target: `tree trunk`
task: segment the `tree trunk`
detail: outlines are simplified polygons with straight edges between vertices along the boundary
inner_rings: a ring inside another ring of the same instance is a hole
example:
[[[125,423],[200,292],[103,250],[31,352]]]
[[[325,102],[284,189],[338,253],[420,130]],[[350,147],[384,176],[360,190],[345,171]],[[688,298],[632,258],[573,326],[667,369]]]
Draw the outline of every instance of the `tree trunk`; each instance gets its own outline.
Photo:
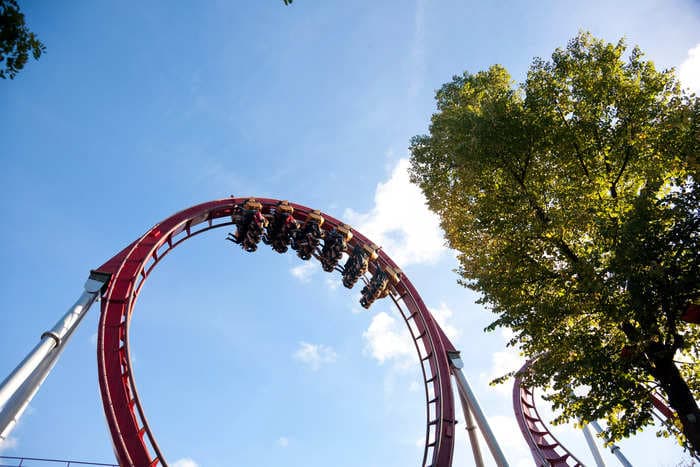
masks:
[[[682,425],[682,430],[687,439],[690,446],[696,454],[700,454],[700,410],[686,382],[683,378],[675,364],[672,356],[664,355],[662,357],[656,358],[651,358],[654,365],[652,373],[654,377],[658,380],[668,399],[670,406],[677,414]]]

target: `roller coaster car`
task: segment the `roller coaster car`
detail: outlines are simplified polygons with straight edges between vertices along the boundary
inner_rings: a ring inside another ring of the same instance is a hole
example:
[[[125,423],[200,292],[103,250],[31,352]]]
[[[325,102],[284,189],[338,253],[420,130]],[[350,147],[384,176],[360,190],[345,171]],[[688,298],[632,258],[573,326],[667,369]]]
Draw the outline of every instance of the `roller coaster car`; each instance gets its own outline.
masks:
[[[291,215],[292,213],[293,215],[294,210],[293,206],[290,205],[288,201],[284,200],[277,203],[275,210],[276,213],[279,212]]]
[[[305,223],[313,222],[317,223],[320,228],[323,224],[325,220],[320,211],[318,210],[313,210],[312,212],[308,214]]]
[[[353,237],[352,230],[350,226],[346,224],[341,224],[335,228],[336,231],[344,236],[344,241],[349,242]]]
[[[389,276],[389,278],[394,285],[398,284],[400,281],[403,273],[402,272],[399,268],[394,268],[389,266],[385,266],[384,268],[384,272]]]
[[[246,201],[243,206],[237,209],[239,215],[236,224],[237,228],[235,234],[228,234],[227,239],[242,246],[246,252],[253,252],[257,250],[257,245],[260,241],[262,236],[263,230],[268,224],[268,222],[261,212],[262,204],[252,198]]]
[[[389,292],[388,287],[390,280],[390,275],[379,267],[378,266],[372,277],[367,285],[362,289],[361,293],[362,297],[360,301],[361,306],[367,309],[371,306],[371,304],[379,298],[385,297]]]
[[[292,215],[294,211],[293,207],[286,201],[280,201],[276,206],[272,222],[269,223],[266,233],[263,235],[262,240],[265,244],[272,245],[273,249],[280,253],[285,253],[288,249],[288,247],[299,227],[297,222]]]
[[[321,251],[320,258],[323,270],[327,272],[332,272],[335,268],[342,257],[343,252],[347,249],[347,242],[352,238],[352,234],[348,225],[343,224],[324,234],[324,246]]]
[[[303,227],[297,231],[292,240],[292,248],[297,251],[297,256],[303,260],[309,260],[315,250],[318,246],[323,235],[321,229],[324,219],[317,209],[308,214]]]
[[[362,275],[367,271],[370,260],[375,260],[378,256],[376,252],[376,248],[372,245],[356,245],[353,249],[343,268],[343,285],[347,288],[352,288]]]
[[[261,211],[262,209],[262,205],[260,202],[253,198],[249,198],[249,199],[245,201],[243,205],[243,209],[249,211]]]

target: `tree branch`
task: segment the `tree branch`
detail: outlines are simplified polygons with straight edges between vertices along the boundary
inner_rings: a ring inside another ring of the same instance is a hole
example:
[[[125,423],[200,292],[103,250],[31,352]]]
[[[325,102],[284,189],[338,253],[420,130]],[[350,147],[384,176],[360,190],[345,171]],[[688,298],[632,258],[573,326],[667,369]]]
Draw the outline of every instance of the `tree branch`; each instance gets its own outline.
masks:
[[[576,158],[580,165],[588,181],[592,183],[592,179],[583,158],[581,154],[581,150],[575,135],[571,126],[564,116],[557,100],[555,100],[556,104],[556,109],[562,121],[572,134],[572,143],[574,147],[575,151]]]
[[[628,163],[630,159],[631,153],[631,149],[628,144],[625,149],[625,156],[621,167],[615,179],[611,185],[610,191],[613,198],[616,198],[617,196],[616,186],[625,170]]]

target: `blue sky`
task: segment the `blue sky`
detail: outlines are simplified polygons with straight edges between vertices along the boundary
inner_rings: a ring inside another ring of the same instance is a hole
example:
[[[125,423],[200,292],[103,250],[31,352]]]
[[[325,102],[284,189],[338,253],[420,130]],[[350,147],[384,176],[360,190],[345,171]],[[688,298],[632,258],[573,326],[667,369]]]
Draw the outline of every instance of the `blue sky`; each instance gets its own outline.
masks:
[[[513,466],[532,464],[513,422],[509,387],[489,388],[488,379],[520,362],[501,331],[486,334],[482,331],[492,318],[456,280],[454,255],[443,247],[439,230],[405,173],[409,137],[426,132],[436,89],[453,75],[501,63],[520,81],[534,56],[548,56],[583,28],[613,42],[623,35],[662,67],[681,66],[685,84],[700,89],[700,2],[694,1],[556,2],[370,1],[296,1],[288,8],[273,0],[265,2],[21,2],[30,26],[48,47],[40,61],[30,63],[15,80],[0,82],[0,182],[4,189],[0,251],[4,311],[0,313],[0,375],[5,376],[79,295],[87,274],[156,222],[189,205],[230,195],[283,198],[322,210],[349,222],[380,245],[401,265],[464,354],[467,374]],[[265,248],[251,255],[223,240],[226,232],[220,229],[186,243],[161,263],[142,292],[132,323],[132,351],[138,388],[151,425],[169,461],[178,467],[248,465],[416,466],[422,452],[425,401],[417,385],[419,368],[396,312],[386,302],[360,312],[356,290],[344,290],[337,275],[329,275],[289,254],[281,256]],[[94,337],[99,309],[95,306],[7,444],[0,446],[1,454],[113,461],[97,386]],[[675,465],[683,456],[671,441],[656,439],[652,431],[620,445],[635,465]],[[581,435],[569,426],[554,431],[581,458],[590,460]],[[461,428],[455,466],[472,464]]]

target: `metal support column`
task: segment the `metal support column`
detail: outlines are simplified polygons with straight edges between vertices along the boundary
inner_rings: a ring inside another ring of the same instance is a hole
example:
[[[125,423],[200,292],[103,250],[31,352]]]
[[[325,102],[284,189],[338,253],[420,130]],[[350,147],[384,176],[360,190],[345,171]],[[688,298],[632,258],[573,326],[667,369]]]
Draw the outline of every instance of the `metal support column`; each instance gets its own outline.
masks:
[[[589,448],[598,467],[606,467],[602,457],[599,447],[595,441],[592,433],[589,424],[585,424],[582,429],[585,438]]]
[[[507,461],[491,429],[483,412],[462,371],[463,365],[459,352],[448,352],[448,356],[450,360],[461,398],[467,401],[469,407],[475,416],[477,424],[498,467],[508,467]]]
[[[632,465],[622,453],[620,449],[616,444],[612,444],[610,447],[611,452],[615,455],[619,462],[625,467],[632,467]],[[596,430],[597,433],[601,433],[603,431],[598,422],[594,421],[589,424]]]
[[[5,440],[50,372],[71,336],[93,303],[99,296],[100,292],[109,279],[109,275],[92,272],[85,284],[84,291],[75,303],[50,331],[42,333],[40,341],[26,357],[0,385],[0,442]]]
[[[475,462],[475,467],[484,467],[484,464],[482,456],[476,431],[476,426],[474,422],[468,402],[460,393],[459,395],[465,419],[466,428],[469,438]]]

